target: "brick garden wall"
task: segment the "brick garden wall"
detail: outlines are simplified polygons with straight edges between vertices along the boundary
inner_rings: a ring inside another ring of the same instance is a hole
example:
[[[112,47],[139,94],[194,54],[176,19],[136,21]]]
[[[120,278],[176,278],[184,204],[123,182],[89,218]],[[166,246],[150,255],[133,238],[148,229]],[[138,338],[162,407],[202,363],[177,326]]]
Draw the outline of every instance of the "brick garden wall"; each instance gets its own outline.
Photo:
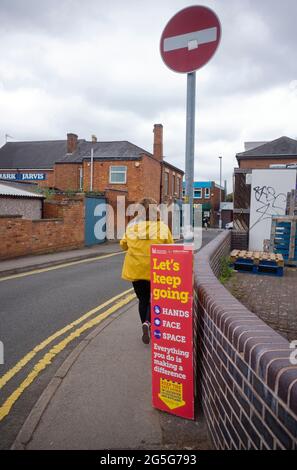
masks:
[[[222,232],[219,236],[200,251],[195,257],[195,284],[194,305],[198,327],[198,350],[197,357],[198,371],[197,380],[198,398],[202,406],[214,444],[217,449],[297,449],[297,366],[291,364],[289,357],[292,352],[287,341],[236,300],[224,287],[216,277],[220,271],[220,258],[229,254],[231,247],[231,232]]]
[[[249,236],[249,232],[232,230],[231,233],[231,239],[232,249],[247,250],[248,250]]]
[[[79,248],[84,245],[84,197],[63,198],[58,197],[57,200],[47,201],[44,204],[44,215],[46,219],[35,220],[23,219],[20,217],[0,217],[0,259],[6,259],[25,255],[47,253],[54,251],[58,251]]]

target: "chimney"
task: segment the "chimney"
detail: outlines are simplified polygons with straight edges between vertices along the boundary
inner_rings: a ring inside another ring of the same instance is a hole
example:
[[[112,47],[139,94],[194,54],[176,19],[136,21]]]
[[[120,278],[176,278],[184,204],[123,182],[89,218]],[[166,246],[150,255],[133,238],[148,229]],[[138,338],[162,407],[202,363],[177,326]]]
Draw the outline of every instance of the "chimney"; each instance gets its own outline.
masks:
[[[92,143],[96,143],[97,142],[97,138],[96,135],[92,135],[91,137],[92,141]]]
[[[72,133],[67,133],[67,153],[71,154],[75,152],[77,148],[78,138],[78,137],[76,134]]]
[[[153,152],[154,158],[155,158],[159,161],[163,161],[163,125],[161,124],[156,124],[155,123],[153,133],[154,131],[154,141]]]

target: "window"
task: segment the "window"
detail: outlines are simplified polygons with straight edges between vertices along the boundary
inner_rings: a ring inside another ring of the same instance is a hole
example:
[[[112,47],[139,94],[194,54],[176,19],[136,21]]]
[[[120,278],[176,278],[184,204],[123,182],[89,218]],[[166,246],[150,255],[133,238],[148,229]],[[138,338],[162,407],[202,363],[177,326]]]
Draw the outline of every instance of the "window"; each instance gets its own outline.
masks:
[[[164,195],[168,195],[168,188],[169,178],[169,174],[166,172],[165,171],[164,178]]]
[[[174,195],[175,191],[175,175],[172,175],[172,195]]]
[[[110,169],[109,182],[113,184],[126,184],[127,174],[127,167],[125,166],[111,166]]]
[[[205,198],[210,198],[210,188],[205,188]]]
[[[196,198],[201,199],[202,197],[202,189],[200,188],[198,189],[194,189],[194,198]]]

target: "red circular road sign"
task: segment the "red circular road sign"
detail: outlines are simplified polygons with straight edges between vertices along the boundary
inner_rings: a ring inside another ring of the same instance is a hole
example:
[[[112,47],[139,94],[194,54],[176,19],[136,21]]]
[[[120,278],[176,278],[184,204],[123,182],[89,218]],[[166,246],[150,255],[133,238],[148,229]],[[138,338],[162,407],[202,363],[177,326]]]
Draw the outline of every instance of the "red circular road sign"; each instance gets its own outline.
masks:
[[[181,73],[190,73],[200,68],[208,62],[214,54],[219,44],[221,36],[221,27],[219,19],[211,9],[203,6],[191,6],[180,11],[168,22],[162,34],[160,44],[160,50],[162,58],[165,63],[171,70]]]

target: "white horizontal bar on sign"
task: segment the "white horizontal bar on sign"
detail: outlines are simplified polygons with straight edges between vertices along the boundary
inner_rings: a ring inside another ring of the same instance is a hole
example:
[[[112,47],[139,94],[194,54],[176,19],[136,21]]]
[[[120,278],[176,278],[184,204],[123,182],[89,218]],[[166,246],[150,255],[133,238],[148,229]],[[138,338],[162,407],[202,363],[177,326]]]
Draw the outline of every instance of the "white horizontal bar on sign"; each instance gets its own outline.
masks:
[[[209,28],[202,30],[171,37],[164,39],[164,52],[167,52],[183,48],[189,48],[193,49],[193,47],[189,47],[189,42],[192,46],[195,41],[197,46],[211,42],[217,41],[217,27],[212,27],[214,28]]]

